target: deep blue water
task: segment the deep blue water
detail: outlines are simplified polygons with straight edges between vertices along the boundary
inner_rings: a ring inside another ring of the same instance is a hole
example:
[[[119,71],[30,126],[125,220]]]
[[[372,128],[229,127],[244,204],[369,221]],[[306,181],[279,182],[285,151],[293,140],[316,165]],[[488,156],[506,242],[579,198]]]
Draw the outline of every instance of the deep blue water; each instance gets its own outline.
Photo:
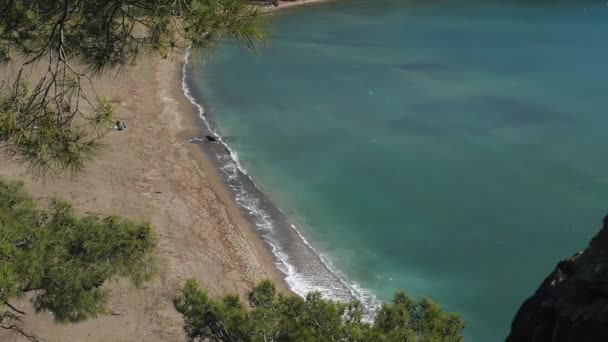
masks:
[[[344,0],[325,5],[286,11],[273,17],[269,26],[272,36],[270,46],[253,54],[227,43],[190,70],[196,96],[203,101],[217,130],[240,156],[241,163],[264,194],[276,204],[344,283],[340,284],[325,271],[286,234],[292,230],[285,222],[273,224],[270,240],[291,264],[291,285],[307,290],[319,288],[336,298],[344,285],[368,301],[387,300],[400,288],[417,297],[426,294],[451,311],[459,311],[467,321],[467,341],[503,341],[516,310],[560,260],[585,247],[608,209],[608,155],[605,150],[608,100],[608,5],[603,1],[446,1]],[[318,272],[319,278],[307,283]]]

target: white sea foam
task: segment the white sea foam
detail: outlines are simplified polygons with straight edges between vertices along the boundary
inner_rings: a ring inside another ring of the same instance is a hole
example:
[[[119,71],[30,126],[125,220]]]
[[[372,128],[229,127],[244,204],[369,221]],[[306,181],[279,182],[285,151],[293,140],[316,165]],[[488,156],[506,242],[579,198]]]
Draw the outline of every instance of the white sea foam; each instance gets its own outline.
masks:
[[[195,100],[187,83],[187,69],[190,62],[191,49],[189,48],[186,53],[182,69],[182,90],[187,99],[197,108],[199,116],[204,123],[207,129],[226,149],[228,156],[218,154],[218,160],[221,165],[220,169],[227,178],[229,187],[234,191],[236,202],[249,213],[257,228],[270,248],[276,259],[276,267],[285,274],[285,279],[290,288],[298,295],[303,296],[312,291],[319,291],[326,297],[337,300],[349,300],[355,298],[362,302],[367,310],[367,319],[371,318],[377,309],[379,301],[375,295],[355,282],[349,280],[344,274],[334,267],[327,257],[317,252],[301,233],[295,225],[289,224],[291,229],[296,233],[299,239],[316,257],[327,271],[331,274],[333,279],[319,279],[315,272],[309,273],[297,268],[282,244],[272,233],[275,229],[272,214],[264,208],[259,197],[251,193],[239,181],[239,175],[247,177],[253,186],[258,190],[257,186],[241,163],[237,153],[226,143],[210,122],[206,115],[204,107]],[[205,141],[199,138],[193,138],[192,141]],[[277,208],[282,213],[281,209]]]
[[[348,278],[331,263],[330,259],[315,249],[300,232],[295,225],[291,224],[289,225],[297,234],[304,244],[314,252],[319,258],[325,267],[331,272],[336,275],[338,280],[349,290],[352,297],[361,301],[368,309],[372,313],[377,311],[380,302],[376,296],[370,291],[362,287],[356,282],[347,280]],[[336,297],[331,293],[327,293],[328,297],[339,300],[343,300],[345,298]],[[312,290],[321,290],[317,288]],[[302,295],[304,294],[298,293]]]

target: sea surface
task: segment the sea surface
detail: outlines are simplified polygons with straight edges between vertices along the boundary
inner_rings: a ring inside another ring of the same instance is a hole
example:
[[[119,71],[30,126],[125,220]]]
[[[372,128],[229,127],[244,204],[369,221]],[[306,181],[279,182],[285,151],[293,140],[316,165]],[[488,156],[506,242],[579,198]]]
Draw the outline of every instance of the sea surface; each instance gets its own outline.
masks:
[[[586,247],[608,210],[608,5],[605,1],[455,1],[342,0],[323,5],[284,11],[270,19],[271,45],[253,52],[225,43],[209,53],[197,53],[187,68],[184,81],[191,97],[204,107],[204,121],[213,134],[218,134],[227,146],[204,144],[218,162],[234,194],[274,252],[290,286],[300,294],[317,288],[331,298],[359,298],[371,309],[401,288],[414,297],[428,295],[448,310],[460,312],[467,322],[466,341],[503,341],[518,307],[529,297],[560,260]]]

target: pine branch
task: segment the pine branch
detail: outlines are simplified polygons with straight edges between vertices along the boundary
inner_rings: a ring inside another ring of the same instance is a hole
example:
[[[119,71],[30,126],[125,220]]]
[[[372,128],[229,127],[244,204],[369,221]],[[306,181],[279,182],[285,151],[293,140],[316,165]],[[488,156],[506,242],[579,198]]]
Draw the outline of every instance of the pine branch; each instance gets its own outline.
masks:
[[[5,301],[4,304],[14,311],[22,315],[26,315],[26,313],[16,308],[7,301]]]
[[[40,338],[33,334],[28,333],[23,327],[23,323],[22,319],[18,316],[8,311],[3,312],[5,313],[0,314],[0,328],[7,330],[10,330],[24,337],[29,341],[34,342],[46,342],[46,340]]]

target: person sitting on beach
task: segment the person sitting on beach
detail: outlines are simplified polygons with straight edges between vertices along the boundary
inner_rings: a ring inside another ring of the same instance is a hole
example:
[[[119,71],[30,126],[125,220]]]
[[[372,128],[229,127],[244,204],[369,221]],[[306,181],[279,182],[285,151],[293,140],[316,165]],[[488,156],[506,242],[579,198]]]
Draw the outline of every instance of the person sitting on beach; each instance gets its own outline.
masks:
[[[116,123],[115,129],[119,131],[126,130],[127,127],[126,126],[123,122],[117,120]]]

